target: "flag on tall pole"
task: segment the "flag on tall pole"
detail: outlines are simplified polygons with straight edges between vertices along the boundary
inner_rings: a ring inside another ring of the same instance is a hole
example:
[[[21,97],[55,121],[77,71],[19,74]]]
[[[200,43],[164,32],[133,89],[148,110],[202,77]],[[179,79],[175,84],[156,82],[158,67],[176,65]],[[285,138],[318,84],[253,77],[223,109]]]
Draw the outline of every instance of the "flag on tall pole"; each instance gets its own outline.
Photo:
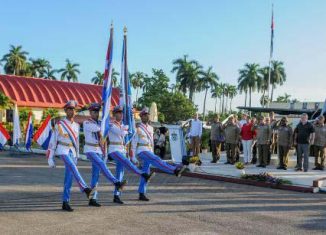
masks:
[[[268,105],[272,100],[269,99],[270,94],[271,78],[271,65],[273,54],[273,50],[274,42],[273,44],[274,36],[274,20],[273,7],[273,3],[272,5],[272,9],[271,26],[271,36],[270,49],[269,66],[268,84]]]
[[[112,66],[113,44],[113,24],[111,24],[110,32],[110,36],[106,57],[105,66],[102,95],[102,100],[103,106],[102,113],[101,132],[102,140],[106,139],[108,135],[110,122],[110,108],[111,104],[112,86]]]
[[[32,112],[29,112],[28,119],[25,131],[25,144],[26,150],[30,151],[31,149],[32,142],[33,136],[33,130],[34,132],[33,127],[32,116]]]
[[[16,103],[15,106],[13,118],[13,145],[17,145],[18,147],[19,143],[19,139],[21,138],[21,133],[19,117],[17,105]]]
[[[131,84],[129,76],[127,60],[127,29],[128,28],[124,27],[124,34],[123,47],[122,58],[121,75],[120,90],[120,105],[123,106],[123,124],[129,126],[128,133],[129,134],[125,136],[125,144],[128,144],[131,140],[135,133],[135,124],[133,112],[132,96],[131,91]]]

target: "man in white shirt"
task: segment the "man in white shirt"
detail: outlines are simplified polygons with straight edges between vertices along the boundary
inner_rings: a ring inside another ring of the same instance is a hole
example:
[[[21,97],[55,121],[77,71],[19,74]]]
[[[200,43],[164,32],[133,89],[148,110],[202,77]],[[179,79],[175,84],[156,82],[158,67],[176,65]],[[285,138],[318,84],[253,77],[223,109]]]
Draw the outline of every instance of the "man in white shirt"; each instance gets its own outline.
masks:
[[[194,119],[192,119],[191,124],[189,135],[191,140],[191,147],[193,156],[198,156],[200,152],[200,145],[202,133],[202,128],[203,124],[202,123],[198,118],[198,113],[196,113],[194,117]]]
[[[97,188],[99,177],[100,170],[108,181],[112,182],[118,189],[122,189],[126,182],[125,180],[121,182],[112,175],[111,171],[108,169],[104,160],[104,149],[101,145],[101,137],[100,135],[101,121],[97,119],[99,118],[99,112],[101,108],[101,105],[97,103],[92,103],[88,109],[90,113],[91,118],[83,122],[83,127],[85,139],[84,151],[87,157],[92,163],[92,176],[90,185],[94,192],[94,194],[89,201],[89,206],[99,207],[101,206],[97,201]]]
[[[116,178],[121,182],[124,176],[124,168],[134,173],[142,178],[147,183],[155,173],[150,174],[139,169],[130,161],[132,160],[135,163],[137,163],[137,159],[135,158],[128,159],[127,154],[124,142],[124,138],[128,133],[128,129],[129,127],[122,124],[123,114],[123,106],[116,106],[113,111],[114,119],[110,124],[109,135],[108,133],[109,142],[109,146],[108,153],[111,158],[115,160],[116,164]],[[123,204],[120,198],[121,192],[116,186],[114,193],[114,203]]]
[[[171,165],[164,161],[153,153],[154,144],[153,137],[153,127],[149,125],[149,108],[145,108],[140,112],[141,122],[137,127],[136,133],[132,141],[132,150],[131,152],[132,158],[136,158],[137,155],[142,161],[143,166],[142,171],[149,174],[151,165],[152,165],[164,172],[170,174],[174,174],[178,177],[180,177],[182,173],[186,168],[178,164],[177,166]],[[149,201],[145,194],[146,194],[147,182],[142,178],[140,182],[139,189],[138,188],[139,196],[139,200],[144,201]]]
[[[79,124],[73,121],[75,114],[75,109],[77,106],[77,102],[73,100],[66,102],[64,109],[66,114],[66,118],[57,122],[53,131],[47,152],[48,163],[51,168],[55,168],[55,164],[54,155],[60,156],[64,163],[65,167],[64,189],[63,194],[62,201],[63,199],[62,209],[69,212],[73,211],[69,204],[70,198],[70,193],[72,185],[72,181],[73,177],[74,177],[81,191],[85,193],[89,199],[91,197],[92,191],[85,182],[81,176],[77,168],[77,160],[79,157]]]

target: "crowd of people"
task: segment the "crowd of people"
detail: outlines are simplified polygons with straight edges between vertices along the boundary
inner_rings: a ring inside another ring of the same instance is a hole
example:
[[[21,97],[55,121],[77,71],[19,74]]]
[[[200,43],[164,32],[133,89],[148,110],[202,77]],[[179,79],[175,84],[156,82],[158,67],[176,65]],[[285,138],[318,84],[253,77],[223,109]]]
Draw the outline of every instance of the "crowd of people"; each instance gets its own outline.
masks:
[[[244,164],[258,164],[255,166],[265,168],[270,164],[272,154],[277,153],[279,162],[277,168],[278,169],[288,170],[288,157],[291,149],[295,149],[297,157],[296,171],[308,171],[310,153],[315,157],[315,165],[313,170],[324,170],[325,166],[326,130],[325,120],[324,116],[320,116],[313,122],[308,121],[308,115],[304,113],[300,116],[300,121],[298,125],[293,128],[289,123],[288,118],[284,116],[277,121],[272,111],[267,117],[259,116],[255,116],[251,117],[246,114],[242,114],[241,120],[238,120],[236,116],[230,116],[226,123],[222,124],[217,114],[211,124],[211,130],[210,137],[212,156],[212,163],[216,163],[220,160],[222,146],[225,150],[227,159],[225,164],[234,164],[240,160],[240,154],[242,151]],[[198,140],[201,136],[202,130],[202,125],[197,114],[191,124],[189,134],[192,145],[192,155],[198,154],[199,145]]]

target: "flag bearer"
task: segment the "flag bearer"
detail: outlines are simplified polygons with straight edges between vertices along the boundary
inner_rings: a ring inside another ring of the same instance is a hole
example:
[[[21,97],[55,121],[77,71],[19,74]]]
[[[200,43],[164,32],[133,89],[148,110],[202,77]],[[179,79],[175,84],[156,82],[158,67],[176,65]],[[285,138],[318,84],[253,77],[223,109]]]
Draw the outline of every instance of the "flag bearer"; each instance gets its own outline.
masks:
[[[106,178],[115,185],[118,190],[119,190],[126,184],[126,180],[121,182],[114,177],[109,169],[108,169],[104,160],[104,149],[101,145],[100,131],[101,121],[98,120],[99,116],[99,112],[101,108],[101,105],[97,103],[92,103],[88,109],[90,113],[91,118],[83,122],[83,127],[85,138],[85,142],[84,151],[87,157],[92,163],[92,177],[90,186],[94,192],[93,197],[89,201],[89,206],[101,207],[101,206],[97,201],[97,188],[99,177],[100,170]]]
[[[122,106],[116,106],[113,111],[114,119],[110,125],[108,137],[109,139],[109,147],[108,151],[109,157],[116,161],[116,178],[121,182],[124,176],[124,168],[142,177],[142,178],[147,183],[154,174],[148,171],[144,172],[137,168],[131,161],[127,156],[127,154],[124,142],[124,138],[127,133],[128,135],[128,126],[122,124],[123,113],[122,115],[123,110]],[[114,198],[113,202],[123,204],[120,198],[121,191],[116,187],[114,194]],[[132,160],[136,162],[133,158]]]
[[[140,113],[141,121],[137,128],[136,133],[133,139],[132,144],[132,158],[134,159],[136,155],[141,159],[143,165],[142,170],[147,173],[151,172],[150,171],[150,166],[152,165],[165,172],[170,174],[174,174],[178,177],[180,177],[185,168],[181,166],[177,166],[171,165],[161,160],[161,158],[157,156],[153,153],[153,149],[154,145],[153,140],[153,127],[149,125],[149,112],[148,108],[144,108]],[[141,179],[139,187],[139,200],[144,201],[150,201],[146,196],[146,191],[147,183],[145,179]]]
[[[66,211],[72,212],[73,210],[69,204],[70,200],[70,194],[72,183],[74,177],[81,191],[81,192],[85,193],[88,198],[90,197],[92,191],[85,182],[81,176],[77,168],[77,160],[79,157],[79,123],[74,122],[75,110],[77,106],[77,102],[73,100],[69,100],[64,107],[64,110],[66,114],[66,117],[56,123],[54,131],[51,137],[50,143],[47,152],[48,163],[51,168],[55,167],[54,155],[60,156],[63,161],[65,166],[65,170],[64,187],[62,200],[63,202],[62,209]]]

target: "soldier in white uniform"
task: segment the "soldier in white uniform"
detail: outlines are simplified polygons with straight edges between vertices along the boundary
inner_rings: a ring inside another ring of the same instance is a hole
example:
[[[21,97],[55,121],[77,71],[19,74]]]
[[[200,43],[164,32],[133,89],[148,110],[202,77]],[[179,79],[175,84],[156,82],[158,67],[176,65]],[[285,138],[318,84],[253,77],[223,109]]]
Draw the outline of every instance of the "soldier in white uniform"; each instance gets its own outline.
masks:
[[[132,152],[133,158],[136,158],[136,154],[142,161],[143,166],[142,168],[143,172],[150,173],[150,166],[152,165],[157,168],[169,174],[175,174],[178,178],[186,168],[180,165],[176,166],[167,163],[153,153],[153,149],[154,145],[153,140],[153,127],[149,125],[149,108],[145,108],[140,112],[141,122],[137,127],[136,133],[132,141]],[[150,201],[146,196],[146,192],[147,182],[143,179],[141,179],[138,192],[139,192],[139,200],[144,201]]]
[[[108,169],[104,160],[104,149],[101,145],[101,140],[100,131],[101,121],[98,120],[99,116],[99,112],[101,108],[101,105],[97,103],[92,103],[88,109],[90,113],[91,118],[83,122],[83,127],[85,138],[84,152],[89,160],[91,161],[92,165],[92,177],[90,186],[94,192],[93,196],[89,201],[89,206],[101,207],[101,206],[97,201],[97,188],[99,177],[100,170],[104,176],[117,187],[118,190],[122,189],[122,187],[126,184],[126,180],[121,182],[114,177],[109,169]]]
[[[79,157],[79,123],[74,122],[73,118],[75,114],[75,109],[77,106],[77,102],[73,100],[67,102],[64,108],[66,114],[66,118],[57,122],[55,126],[54,132],[52,134],[51,138],[47,152],[48,163],[51,168],[55,167],[54,155],[60,156],[64,163],[65,167],[64,189],[62,201],[63,199],[62,209],[66,211],[72,212],[74,210],[69,206],[70,196],[70,192],[72,183],[73,176],[80,187],[80,190],[86,194],[88,198],[91,196],[92,191],[85,182],[81,176],[77,168],[77,160]]]
[[[116,106],[113,111],[114,119],[110,125],[108,137],[109,148],[108,151],[109,157],[116,161],[116,178],[121,182],[124,176],[124,168],[142,177],[142,181],[148,182],[154,174],[148,171],[144,172],[137,168],[137,166],[133,164],[127,155],[126,150],[124,143],[124,138],[128,133],[128,126],[122,124],[123,113],[122,115],[123,108],[120,106]],[[113,202],[123,204],[120,198],[121,193],[116,186],[114,193],[114,198]],[[136,160],[134,157],[133,161],[136,162]]]

